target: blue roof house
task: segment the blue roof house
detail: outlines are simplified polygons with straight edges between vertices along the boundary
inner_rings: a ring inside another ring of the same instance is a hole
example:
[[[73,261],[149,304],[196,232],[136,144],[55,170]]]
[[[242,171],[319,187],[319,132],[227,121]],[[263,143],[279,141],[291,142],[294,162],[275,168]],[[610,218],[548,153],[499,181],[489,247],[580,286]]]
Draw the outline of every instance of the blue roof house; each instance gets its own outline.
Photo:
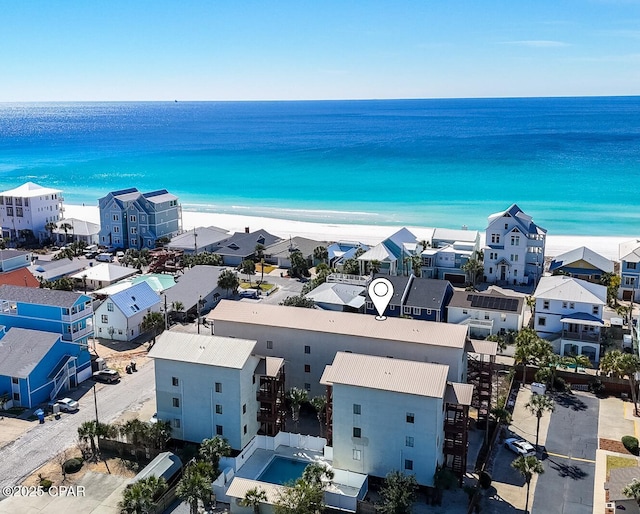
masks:
[[[20,328],[10,328],[6,332],[3,326],[0,332],[0,396],[7,394],[13,405],[31,408],[40,403],[48,401],[58,396],[61,391],[77,386],[79,382],[79,366],[87,352],[77,344],[63,341],[61,335],[56,333]]]
[[[141,335],[141,325],[144,317],[151,312],[160,312],[161,306],[161,298],[147,282],[140,282],[124,290],[111,295],[96,309],[96,331],[98,337],[107,338],[118,341],[130,341]]]
[[[0,324],[10,328],[22,328],[37,331],[51,332],[60,335],[63,342],[72,344],[78,347],[78,352],[76,361],[77,375],[77,381],[81,382],[91,377],[91,365],[88,347],[88,339],[93,336],[93,309],[91,297],[83,294],[74,292],[6,285],[0,285]]]

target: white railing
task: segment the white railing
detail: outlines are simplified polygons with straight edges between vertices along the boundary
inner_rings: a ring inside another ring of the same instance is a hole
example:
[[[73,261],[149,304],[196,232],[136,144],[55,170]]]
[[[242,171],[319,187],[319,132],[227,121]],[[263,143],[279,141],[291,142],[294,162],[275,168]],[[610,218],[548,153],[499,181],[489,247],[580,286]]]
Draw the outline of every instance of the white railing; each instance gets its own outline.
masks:
[[[68,370],[68,365],[71,358],[70,356],[64,363],[64,364],[54,379],[54,387],[50,395],[50,400],[56,398],[61,389],[65,386],[69,377]]]
[[[62,322],[73,322],[81,320],[85,318],[91,317],[93,314],[93,307],[85,309],[72,314],[62,314]]]
[[[82,329],[78,329],[71,332],[67,332],[61,337],[65,341],[75,341],[89,335],[93,334],[93,328],[92,326],[86,327]]]
[[[325,280],[330,283],[339,283],[353,285],[360,285],[365,286],[370,280],[371,276],[366,276],[354,275],[338,273],[333,273],[326,277],[328,278]]]
[[[487,328],[491,329],[493,326],[493,320],[485,320],[475,319],[470,317],[465,319],[458,323],[458,324],[470,326],[474,326],[478,328]]]

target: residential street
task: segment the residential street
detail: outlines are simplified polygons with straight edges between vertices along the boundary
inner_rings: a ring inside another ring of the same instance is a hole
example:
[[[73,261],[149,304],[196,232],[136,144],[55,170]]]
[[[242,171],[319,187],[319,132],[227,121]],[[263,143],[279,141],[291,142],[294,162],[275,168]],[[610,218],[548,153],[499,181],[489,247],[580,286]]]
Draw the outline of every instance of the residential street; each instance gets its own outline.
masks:
[[[43,425],[33,422],[33,428],[27,432],[19,439],[0,449],[0,487],[19,485],[27,476],[66,448],[73,447],[77,441],[77,429],[83,422],[95,419],[94,398],[92,390],[93,380],[87,380],[69,396],[77,399],[81,395],[79,411],[73,414],[62,414],[60,420],[48,421]],[[153,362],[148,362],[136,373],[124,376],[119,384],[98,384],[97,389],[98,413],[100,422],[112,422],[123,412],[137,409],[145,401],[153,396],[155,387]]]

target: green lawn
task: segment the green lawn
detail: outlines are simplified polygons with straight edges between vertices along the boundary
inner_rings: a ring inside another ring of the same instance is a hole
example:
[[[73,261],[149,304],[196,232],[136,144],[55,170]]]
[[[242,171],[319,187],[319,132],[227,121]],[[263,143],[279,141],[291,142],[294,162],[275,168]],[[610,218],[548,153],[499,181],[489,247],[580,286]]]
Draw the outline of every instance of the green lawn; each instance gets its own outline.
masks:
[[[255,282],[250,283],[245,281],[241,281],[240,284],[240,288],[244,289],[255,288],[258,284]],[[259,288],[263,291],[269,291],[274,288],[274,284],[265,283],[261,283]]]

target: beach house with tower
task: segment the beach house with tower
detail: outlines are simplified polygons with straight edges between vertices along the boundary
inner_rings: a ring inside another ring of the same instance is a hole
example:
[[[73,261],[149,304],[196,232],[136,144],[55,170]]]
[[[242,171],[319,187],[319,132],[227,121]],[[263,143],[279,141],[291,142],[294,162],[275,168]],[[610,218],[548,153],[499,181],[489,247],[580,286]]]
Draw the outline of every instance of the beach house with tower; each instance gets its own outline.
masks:
[[[536,284],[543,274],[546,236],[546,230],[534,223],[532,217],[524,213],[517,205],[513,203],[506,211],[493,214],[489,216],[486,232],[486,245],[484,251],[484,268],[485,282],[507,285]]]
[[[99,199],[100,221],[101,228],[99,235],[100,244],[116,248],[131,248],[135,249],[150,248],[155,248],[157,240],[164,237],[170,238],[178,234],[181,228],[181,208],[178,202],[178,198],[164,189],[142,194],[135,187],[108,193],[105,197]]]
[[[62,190],[44,187],[32,182],[28,182],[18,187],[0,193],[0,222],[2,226],[2,237],[13,239],[26,239],[28,232],[24,231],[31,231],[32,236],[42,241],[50,236],[46,228],[49,223],[56,223],[63,218],[63,203]]]

